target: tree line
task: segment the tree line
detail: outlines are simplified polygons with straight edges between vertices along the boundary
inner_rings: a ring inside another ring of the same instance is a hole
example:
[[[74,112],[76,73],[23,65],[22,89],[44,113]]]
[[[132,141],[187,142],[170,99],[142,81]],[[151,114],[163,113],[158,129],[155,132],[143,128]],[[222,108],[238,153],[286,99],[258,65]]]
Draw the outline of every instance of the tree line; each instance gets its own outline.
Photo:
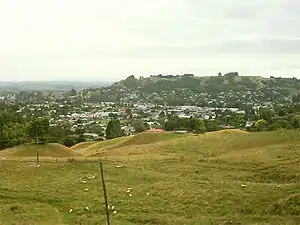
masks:
[[[38,139],[38,142],[46,142],[49,130],[49,120],[46,118],[36,118],[30,121],[26,121],[26,120],[22,115],[12,112],[0,112],[0,150],[5,148],[10,147],[28,142],[30,142],[34,139]]]
[[[172,112],[166,113],[162,111],[154,128],[161,128],[167,131],[172,131],[185,130],[192,133],[198,133],[209,132],[224,129],[225,126],[235,128],[242,128],[252,132],[265,131],[271,131],[279,129],[300,129],[300,104],[292,104],[288,106],[276,106],[273,108],[261,108],[258,110],[251,107],[247,107],[244,114],[238,114],[228,110],[224,111],[215,111],[215,117],[210,116],[209,119],[203,120],[193,116],[186,118],[181,118]],[[86,131],[82,128],[76,128],[75,131],[71,129],[70,124],[63,124],[55,126],[50,126],[48,119],[43,117],[27,117],[24,115],[16,112],[16,108],[13,106],[5,108],[0,107],[0,149],[2,149],[25,143],[32,143],[43,144],[48,142],[55,143],[60,143],[69,147],[77,143],[87,141],[83,134]],[[128,117],[124,125],[134,130],[130,131],[121,129],[122,125],[119,119],[113,116],[108,123],[104,132],[98,124],[94,124],[90,125],[89,129],[108,139],[111,139],[136,133],[142,132],[150,128],[147,122],[137,118],[133,118],[130,110],[127,111]],[[103,140],[103,138],[99,138],[98,140]]]

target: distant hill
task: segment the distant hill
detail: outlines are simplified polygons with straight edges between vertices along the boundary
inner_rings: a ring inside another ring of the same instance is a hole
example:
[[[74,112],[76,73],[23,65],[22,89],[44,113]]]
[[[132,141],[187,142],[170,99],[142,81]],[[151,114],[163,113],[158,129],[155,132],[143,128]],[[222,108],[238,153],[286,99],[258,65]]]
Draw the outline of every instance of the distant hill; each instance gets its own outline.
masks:
[[[270,87],[274,87],[275,86],[279,88],[289,90],[296,89],[300,90],[300,79],[294,78],[265,78],[258,76],[239,76],[237,72],[231,72],[224,75],[216,76],[203,77],[195,76],[191,74],[177,75],[158,75],[145,78],[137,79],[132,75],[125,79],[119,82],[113,84],[113,86],[118,86],[130,89],[135,89],[137,88],[143,92],[157,92],[166,90],[171,89],[200,89],[203,91],[209,92],[213,90],[218,91],[243,90],[252,90]]]
[[[143,77],[137,78],[132,75],[123,80],[101,89],[99,93],[94,93],[93,98],[97,101],[118,101],[122,98],[122,101],[131,100],[142,101],[162,104],[165,102],[170,105],[184,105],[189,104],[203,106],[215,106],[238,107],[246,102],[251,103],[273,103],[282,104],[292,102],[294,96],[300,93],[300,79],[294,78],[276,78],[274,77],[266,78],[258,76],[241,76],[236,72],[230,72],[223,75],[213,76],[199,77],[192,74],[176,75],[154,75],[144,78]]]
[[[74,89],[96,88],[102,87],[107,85],[110,83],[98,82],[84,82],[64,81],[60,82],[56,81],[39,81],[17,82],[1,82],[0,80],[0,91],[14,92],[25,91],[68,91]]]

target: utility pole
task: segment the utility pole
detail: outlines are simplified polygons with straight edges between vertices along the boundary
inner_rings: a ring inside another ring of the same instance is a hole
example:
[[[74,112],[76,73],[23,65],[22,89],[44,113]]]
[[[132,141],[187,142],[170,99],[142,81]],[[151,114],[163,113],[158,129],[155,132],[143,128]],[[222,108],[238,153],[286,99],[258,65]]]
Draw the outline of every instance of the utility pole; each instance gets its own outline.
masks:
[[[107,225],[110,225],[109,214],[108,204],[107,195],[105,183],[103,169],[102,160],[100,160],[100,170],[102,181],[103,190],[105,203],[106,216],[107,220]]]
[[[2,139],[3,135],[3,127],[4,125],[1,119],[0,121],[0,139]],[[2,145],[2,144],[5,145],[1,142],[3,141],[0,141],[0,150],[1,150],[3,146]]]
[[[39,155],[38,143],[39,141],[38,137],[36,137],[36,151],[37,163],[37,167],[39,167],[40,166]]]

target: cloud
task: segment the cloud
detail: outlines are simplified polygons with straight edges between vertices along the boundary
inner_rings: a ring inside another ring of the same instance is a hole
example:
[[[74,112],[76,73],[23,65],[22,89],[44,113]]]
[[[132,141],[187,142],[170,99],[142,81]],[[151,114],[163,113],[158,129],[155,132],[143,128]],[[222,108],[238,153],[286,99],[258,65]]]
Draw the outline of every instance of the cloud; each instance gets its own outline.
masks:
[[[96,79],[100,80],[119,79],[135,72],[141,75],[146,75],[155,72],[172,72],[176,73],[192,71],[197,74],[215,74],[219,69],[231,71],[235,69],[237,59],[248,57],[252,60],[239,61],[239,70],[251,73],[267,74],[271,63],[275,63],[272,57],[284,58],[277,69],[283,73],[296,63],[300,56],[299,42],[300,32],[297,28],[300,24],[300,2],[291,0],[251,0],[244,1],[232,0],[154,0],[150,1],[142,0],[91,0],[87,1],[77,0],[54,0],[50,1],[30,0],[2,0],[0,4],[0,79],[80,79]],[[198,65],[199,61],[206,61],[206,66]],[[292,65],[286,59],[290,59],[293,54]],[[260,63],[255,63],[252,58],[256,58]],[[270,58],[267,64],[266,58]]]

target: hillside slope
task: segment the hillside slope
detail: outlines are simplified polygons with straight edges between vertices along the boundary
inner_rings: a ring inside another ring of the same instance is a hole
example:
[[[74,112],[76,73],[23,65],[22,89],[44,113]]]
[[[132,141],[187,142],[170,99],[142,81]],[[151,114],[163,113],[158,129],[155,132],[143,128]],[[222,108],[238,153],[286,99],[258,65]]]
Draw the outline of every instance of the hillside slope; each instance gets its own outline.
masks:
[[[239,151],[245,151],[248,149],[271,148],[270,146],[285,145],[288,143],[298,143],[300,140],[300,135],[299,131],[285,131],[285,130],[274,132],[254,133],[250,133],[238,130],[232,130],[228,131],[220,131],[197,135],[165,133],[143,133],[130,137],[106,141],[95,144],[86,149],[79,150],[80,153],[87,156],[111,156],[120,157],[129,155],[136,158],[159,157],[173,155],[175,154],[184,156],[193,155],[207,157],[215,157],[227,154],[234,154]],[[284,153],[288,155],[288,151]]]
[[[69,148],[66,147],[60,144],[52,143],[51,144],[41,145],[38,146],[39,151],[39,155],[42,157],[62,157],[79,156],[79,154]],[[35,157],[36,155],[36,145],[26,144],[18,146],[17,146],[0,151],[0,157]]]
[[[224,132],[216,132],[200,135],[176,135],[169,133],[144,133],[130,137],[116,139],[96,143],[80,151],[84,154],[102,155],[110,212],[111,224],[128,225],[142,224],[147,225],[242,225],[296,225],[300,224],[299,192],[300,184],[300,130],[288,130],[272,132],[251,133],[233,130]],[[0,161],[0,176],[4,181],[0,187],[0,216],[2,225],[19,224],[59,225],[72,224],[105,224],[105,213],[100,171],[98,162],[42,163],[38,169],[34,162]]]

